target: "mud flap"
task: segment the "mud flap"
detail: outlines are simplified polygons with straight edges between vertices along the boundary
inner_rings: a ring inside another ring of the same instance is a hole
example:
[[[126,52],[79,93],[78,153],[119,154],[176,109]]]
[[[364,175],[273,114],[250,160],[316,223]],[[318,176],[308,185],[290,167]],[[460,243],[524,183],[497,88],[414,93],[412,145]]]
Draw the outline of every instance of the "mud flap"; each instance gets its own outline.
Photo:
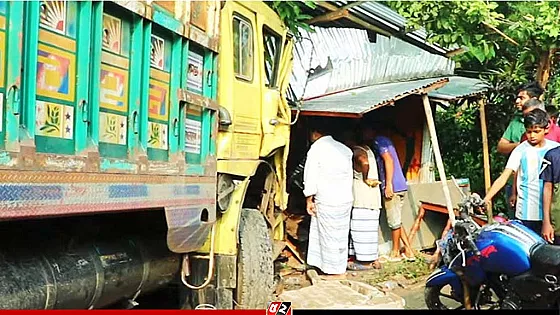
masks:
[[[170,251],[177,253],[186,253],[195,251],[201,248],[208,238],[209,233],[213,224],[216,220],[216,215],[215,204],[210,204],[206,205],[196,206],[165,207],[165,212],[168,230],[167,233],[167,245]]]

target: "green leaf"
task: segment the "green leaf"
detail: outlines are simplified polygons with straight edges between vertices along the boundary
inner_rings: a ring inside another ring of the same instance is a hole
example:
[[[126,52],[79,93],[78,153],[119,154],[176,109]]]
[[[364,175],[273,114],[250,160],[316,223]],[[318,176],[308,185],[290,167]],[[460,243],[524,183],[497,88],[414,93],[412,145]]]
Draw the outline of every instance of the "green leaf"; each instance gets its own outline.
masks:
[[[471,47],[469,51],[480,63],[483,63],[485,59],[485,55],[483,51],[483,50],[478,47],[474,46],[476,47]]]

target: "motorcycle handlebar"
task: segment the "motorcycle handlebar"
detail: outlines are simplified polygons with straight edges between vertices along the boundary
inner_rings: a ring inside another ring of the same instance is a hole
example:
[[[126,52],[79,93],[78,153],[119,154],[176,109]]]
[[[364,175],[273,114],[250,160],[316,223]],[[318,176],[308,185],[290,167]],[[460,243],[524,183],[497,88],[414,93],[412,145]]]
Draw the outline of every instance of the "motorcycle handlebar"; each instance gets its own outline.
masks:
[[[480,256],[480,252],[478,248],[472,238],[471,231],[470,233],[472,223],[471,223],[467,220],[464,222],[456,222],[456,229],[459,233],[459,234],[465,241],[465,242],[469,249],[473,251],[474,255],[479,256]]]
[[[470,235],[466,237],[466,242],[467,240],[468,245],[472,251],[473,251],[475,256],[480,256],[481,254],[478,248],[475,243],[472,239]]]

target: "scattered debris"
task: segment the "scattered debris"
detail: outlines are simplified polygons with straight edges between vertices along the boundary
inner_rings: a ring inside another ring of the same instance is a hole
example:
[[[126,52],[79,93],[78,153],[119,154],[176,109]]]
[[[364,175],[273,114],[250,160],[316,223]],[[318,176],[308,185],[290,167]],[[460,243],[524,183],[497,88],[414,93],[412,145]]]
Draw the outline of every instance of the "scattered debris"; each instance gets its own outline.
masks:
[[[385,292],[395,290],[398,286],[399,288],[399,284],[397,282],[390,280],[389,281],[385,281],[381,283],[377,284],[377,286],[381,288],[381,290],[385,291]]]
[[[317,283],[321,281],[321,280],[316,270],[310,269],[306,271],[306,273],[309,280],[311,281],[312,285],[316,285]]]
[[[289,240],[287,240],[286,243],[287,248],[290,249],[291,253],[295,257],[296,257],[298,261],[302,264],[305,264],[305,260],[302,258],[295,245]]]

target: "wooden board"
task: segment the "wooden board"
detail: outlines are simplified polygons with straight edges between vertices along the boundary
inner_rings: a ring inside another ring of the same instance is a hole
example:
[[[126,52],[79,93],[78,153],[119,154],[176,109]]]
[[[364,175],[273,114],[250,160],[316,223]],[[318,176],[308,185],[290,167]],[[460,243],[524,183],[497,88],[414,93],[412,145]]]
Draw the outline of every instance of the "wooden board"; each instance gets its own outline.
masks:
[[[207,32],[208,24],[208,1],[192,1],[191,3],[190,22],[197,27]]]

